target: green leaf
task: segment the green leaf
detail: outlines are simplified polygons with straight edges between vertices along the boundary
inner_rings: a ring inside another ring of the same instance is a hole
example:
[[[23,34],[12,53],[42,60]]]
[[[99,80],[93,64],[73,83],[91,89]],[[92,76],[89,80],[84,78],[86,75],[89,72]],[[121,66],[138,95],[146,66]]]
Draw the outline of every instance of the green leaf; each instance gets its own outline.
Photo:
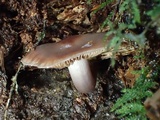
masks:
[[[135,0],[134,0],[130,3],[132,4],[132,8],[134,16],[134,21],[138,23],[140,23],[140,12],[137,4]]]
[[[131,33],[127,33],[129,34],[125,34],[125,38],[129,39],[136,42],[141,48],[144,48],[145,44],[146,38],[144,33],[142,33],[138,35],[133,34]]]
[[[158,4],[158,5],[154,7],[155,8],[147,12],[147,16],[148,14],[150,16],[152,20],[156,20],[160,15],[160,4]]]

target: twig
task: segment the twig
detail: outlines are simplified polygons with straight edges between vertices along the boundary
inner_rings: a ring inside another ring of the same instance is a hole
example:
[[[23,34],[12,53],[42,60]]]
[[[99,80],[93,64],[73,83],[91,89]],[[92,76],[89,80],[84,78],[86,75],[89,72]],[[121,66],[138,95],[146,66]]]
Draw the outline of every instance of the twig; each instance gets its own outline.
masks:
[[[44,19],[43,26],[43,31],[39,33],[38,38],[37,36],[37,41],[34,45],[34,49],[45,37],[45,21]]]
[[[4,115],[4,120],[7,120],[8,109],[11,99],[13,92],[14,90],[18,95],[18,89],[17,78],[18,74],[22,67],[22,64],[20,64],[16,73],[15,76],[13,76],[11,80],[12,80],[12,82],[10,90],[8,99],[6,105]]]

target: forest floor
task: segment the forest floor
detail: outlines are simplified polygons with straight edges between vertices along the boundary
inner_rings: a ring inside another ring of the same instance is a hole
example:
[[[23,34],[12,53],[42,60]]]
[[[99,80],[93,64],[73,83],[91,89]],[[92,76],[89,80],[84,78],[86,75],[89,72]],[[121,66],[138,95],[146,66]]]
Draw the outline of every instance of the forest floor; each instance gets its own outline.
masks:
[[[98,59],[93,60],[91,64],[94,66],[97,72],[97,84],[94,92],[87,94],[79,93],[74,87],[67,69],[65,68],[60,70],[54,69],[39,69],[31,67],[26,67],[19,72],[17,80],[18,84],[18,94],[14,93],[11,98],[11,102],[10,102],[7,115],[8,119],[13,120],[73,120],[116,120],[118,119],[114,113],[109,111],[115,102],[121,95],[121,89],[125,86],[133,86],[135,77],[131,73],[134,65],[138,65],[140,64],[133,60],[133,55],[131,54],[116,60],[115,68],[110,66],[111,60],[109,59],[104,60]],[[50,43],[59,41],[69,36],[88,33],[103,32],[108,30],[108,27],[101,29],[100,27],[110,11],[111,11],[117,3],[113,3],[100,10],[95,13],[93,11],[101,4],[101,0],[89,4],[85,1],[71,0],[40,0],[42,1],[34,0],[25,0],[21,1],[15,0],[1,0],[0,3],[0,69],[0,91],[1,95],[0,102],[0,118],[3,118],[6,104],[9,94],[10,86],[12,82],[11,79],[15,74],[18,68],[21,59],[29,50],[33,49],[36,43],[39,42],[39,44]],[[129,78],[126,82],[125,80]]]

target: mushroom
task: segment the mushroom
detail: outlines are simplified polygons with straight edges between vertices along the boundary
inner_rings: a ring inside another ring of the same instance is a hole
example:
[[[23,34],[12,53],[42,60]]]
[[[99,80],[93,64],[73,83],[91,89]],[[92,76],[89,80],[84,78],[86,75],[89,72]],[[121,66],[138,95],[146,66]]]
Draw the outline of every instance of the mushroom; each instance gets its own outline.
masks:
[[[61,69],[65,67],[68,67],[70,75],[77,90],[82,93],[87,93],[93,91],[95,88],[96,82],[96,78],[94,78],[90,69],[89,63],[87,59],[89,59],[98,55],[105,51],[105,47],[108,42],[110,41],[113,36],[114,35],[108,36],[110,37],[105,38],[105,33],[93,33],[91,34],[75,35],[67,38],[57,43],[49,43],[38,46],[36,49],[30,52],[25,56],[23,57],[21,61],[23,65],[30,66],[34,66],[40,68],[56,68]]]

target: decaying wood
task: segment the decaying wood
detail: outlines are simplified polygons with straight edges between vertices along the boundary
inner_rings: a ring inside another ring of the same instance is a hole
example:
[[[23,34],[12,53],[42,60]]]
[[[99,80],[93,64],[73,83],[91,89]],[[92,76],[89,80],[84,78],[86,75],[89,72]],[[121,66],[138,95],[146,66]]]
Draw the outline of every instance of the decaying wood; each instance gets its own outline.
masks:
[[[147,116],[152,120],[160,120],[160,89],[155,93],[154,94],[151,98],[147,98],[147,99],[144,103],[145,107],[147,111]]]

